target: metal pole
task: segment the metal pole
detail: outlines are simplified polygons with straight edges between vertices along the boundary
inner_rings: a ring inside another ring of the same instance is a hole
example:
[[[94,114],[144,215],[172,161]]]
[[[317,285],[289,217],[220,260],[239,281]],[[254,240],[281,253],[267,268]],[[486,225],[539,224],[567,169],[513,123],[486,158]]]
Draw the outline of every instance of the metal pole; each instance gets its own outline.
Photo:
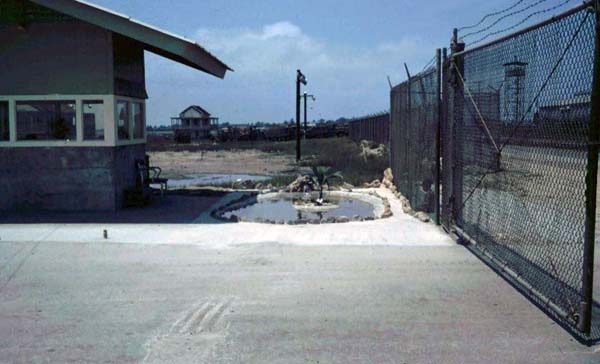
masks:
[[[591,101],[589,132],[588,155],[586,181],[586,213],[584,243],[582,280],[582,300],[580,304],[580,318],[577,329],[589,335],[591,328],[593,297],[593,280],[594,258],[595,231],[598,161],[598,157],[600,137],[600,103]],[[596,26],[594,64],[593,82],[592,87],[591,100],[600,100],[600,0],[595,1]]]
[[[411,80],[411,76],[406,63],[403,64],[405,68],[407,76],[407,101],[406,112],[405,135],[405,166],[406,172],[404,172],[406,179],[406,190],[402,193],[406,193],[409,200],[413,199],[412,203],[415,203],[414,198],[413,183],[412,179],[414,170],[411,167],[411,162],[416,155],[412,153],[411,146],[411,141],[412,137],[411,133],[412,129],[411,108],[412,103],[411,96],[412,89]]]
[[[296,161],[300,161],[301,157],[300,134],[300,77],[301,73],[299,69],[298,71],[296,83]]]
[[[306,140],[307,126],[307,94],[305,91],[303,95],[304,101],[304,137]]]
[[[453,165],[452,194],[452,214],[455,224],[461,226],[462,216],[463,186],[463,137],[462,133],[464,112],[464,86],[457,73],[464,74],[464,67],[462,55],[456,55],[456,53],[464,51],[465,45],[463,42],[459,42],[458,35],[458,31],[455,27],[453,31],[453,37],[451,47],[451,61],[454,65],[453,73],[453,84],[454,90],[452,118],[453,116],[453,136],[452,161]]]
[[[301,126],[300,121],[300,101],[301,103],[300,96],[301,98],[300,91],[300,83],[306,85],[306,81],[305,77],[299,69],[297,70],[296,91],[296,160],[300,162],[301,156],[301,129],[300,131]]]
[[[435,194],[435,223],[440,226],[440,153],[441,127],[442,117],[441,88],[441,49],[436,49],[436,63],[437,91],[436,98],[438,118],[437,119],[437,124],[435,144],[435,184],[434,188]]]
[[[441,125],[440,140],[441,158],[442,162],[441,173],[441,180],[443,187],[441,192],[442,196],[441,211],[442,219],[442,223],[446,229],[450,230],[450,212],[449,207],[450,205],[452,173],[451,162],[451,144],[452,140],[450,130],[451,130],[448,116],[449,94],[449,65],[447,52],[447,48],[443,48],[442,53],[443,62],[442,87],[441,117],[440,121]]]

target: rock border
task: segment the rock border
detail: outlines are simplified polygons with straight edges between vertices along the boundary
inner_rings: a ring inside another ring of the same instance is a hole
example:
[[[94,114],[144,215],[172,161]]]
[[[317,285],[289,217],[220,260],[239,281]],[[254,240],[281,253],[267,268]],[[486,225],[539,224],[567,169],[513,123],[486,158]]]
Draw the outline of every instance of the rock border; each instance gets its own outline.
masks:
[[[428,223],[432,221],[429,215],[424,212],[420,211],[415,211],[412,207],[409,200],[399,191],[393,182],[393,174],[391,168],[387,168],[384,172],[383,180],[380,183],[377,179],[370,184],[373,184],[376,180],[378,185],[380,185],[390,190],[394,195],[401,203],[403,212],[409,215],[418,219],[423,222]]]

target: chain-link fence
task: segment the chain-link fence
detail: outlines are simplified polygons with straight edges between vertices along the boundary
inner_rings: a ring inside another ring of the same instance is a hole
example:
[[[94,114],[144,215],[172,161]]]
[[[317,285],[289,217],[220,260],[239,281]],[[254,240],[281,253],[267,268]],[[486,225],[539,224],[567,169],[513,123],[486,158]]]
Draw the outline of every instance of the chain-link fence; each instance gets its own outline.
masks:
[[[409,199],[414,210],[426,212],[436,220],[439,210],[439,194],[437,181],[439,168],[438,129],[439,122],[440,90],[439,67],[434,65],[393,88],[391,92],[391,129],[392,139],[390,144],[391,166],[397,188],[403,195]]]
[[[372,141],[381,144],[389,144],[390,138],[390,118],[388,112],[354,118],[349,121],[349,137],[353,140],[359,142],[362,140]]]
[[[592,92],[599,92],[598,84],[594,87],[594,61],[598,72],[596,14],[593,6],[583,4],[557,16],[487,44],[467,49],[455,33],[451,55],[443,58],[443,67],[433,66],[391,90],[391,162],[397,189],[409,199],[413,208],[424,210],[422,203],[428,180],[438,180],[441,192],[434,195],[435,201],[441,201],[441,220],[446,229],[454,231],[469,244],[470,249],[524,292],[530,299],[567,326],[588,334],[587,339],[600,339],[600,310],[591,297],[593,261],[595,197],[598,146],[597,137],[589,134],[599,126],[592,116]],[[589,328],[591,311],[595,322]]]
[[[583,8],[567,15],[485,46],[457,53],[448,62],[453,83],[449,90],[454,103],[449,113],[454,130],[453,218],[454,223],[476,242],[474,250],[509,271],[511,277],[533,288],[532,298],[546,305],[561,319],[575,325],[581,321],[582,286],[584,239],[586,219],[586,178],[595,31],[595,16]]]

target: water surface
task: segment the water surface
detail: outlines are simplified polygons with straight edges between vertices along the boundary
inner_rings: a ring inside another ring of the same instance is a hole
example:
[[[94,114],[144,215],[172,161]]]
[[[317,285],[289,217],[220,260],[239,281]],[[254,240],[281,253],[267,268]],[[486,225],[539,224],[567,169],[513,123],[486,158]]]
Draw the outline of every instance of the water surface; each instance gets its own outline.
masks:
[[[228,218],[234,215],[241,218],[246,221],[254,221],[258,219],[269,220],[278,222],[282,220],[286,222],[304,220],[323,220],[334,217],[340,217],[344,216],[350,218],[357,215],[361,217],[375,217],[374,208],[371,204],[360,200],[347,198],[331,200],[338,205],[338,208],[332,210],[321,212],[314,212],[300,211],[293,206],[291,198],[279,198],[260,201],[248,206],[223,213],[223,217]]]

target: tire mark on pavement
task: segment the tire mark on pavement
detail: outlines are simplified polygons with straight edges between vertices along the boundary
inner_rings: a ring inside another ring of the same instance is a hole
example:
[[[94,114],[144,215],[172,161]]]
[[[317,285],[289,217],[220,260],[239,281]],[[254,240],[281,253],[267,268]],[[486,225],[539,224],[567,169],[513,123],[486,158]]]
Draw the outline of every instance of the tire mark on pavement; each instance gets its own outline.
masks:
[[[216,346],[225,340],[230,323],[226,321],[227,310],[233,301],[232,297],[221,298],[221,299],[198,302],[189,309],[184,311],[165,334],[159,335],[147,343],[147,353],[141,363],[179,363],[202,362],[209,356]]]

